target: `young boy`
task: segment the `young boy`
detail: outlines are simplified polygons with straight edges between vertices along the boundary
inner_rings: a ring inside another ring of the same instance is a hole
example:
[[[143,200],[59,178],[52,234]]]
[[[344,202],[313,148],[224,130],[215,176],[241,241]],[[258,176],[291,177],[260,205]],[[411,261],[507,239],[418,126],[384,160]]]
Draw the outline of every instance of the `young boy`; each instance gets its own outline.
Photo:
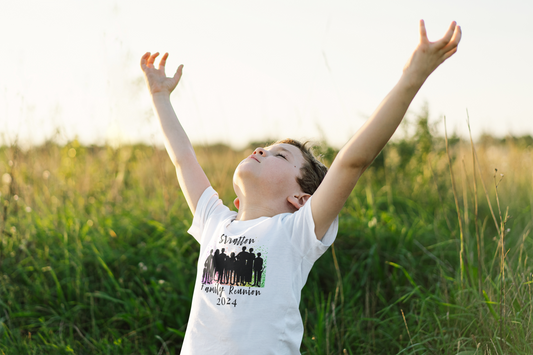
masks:
[[[298,308],[302,289],[312,266],[334,240],[337,232],[337,216],[361,175],[385,145],[395,131],[414,97],[427,78],[439,65],[456,52],[461,36],[460,27],[453,21],[443,38],[435,42],[428,42],[424,21],[420,21],[420,42],[405,66],[401,78],[370,118],[339,152],[326,175],[326,168],[316,160],[305,146],[294,140],[284,140],[264,148],[258,148],[238,165],[234,174],[233,184],[237,197],[234,202],[239,212],[230,211],[221,201],[198,163],[192,146],[173,110],[169,96],[181,78],[183,65],[171,78],[165,76],[166,53],[162,58],[158,70],[153,65],[158,54],[145,53],[140,62],[153,100],[154,109],[162,128],[168,153],[176,168],[179,183],[194,217],[189,233],[201,244],[192,307],[181,354],[207,354],[212,350],[219,354],[298,354],[303,334],[303,324]]]

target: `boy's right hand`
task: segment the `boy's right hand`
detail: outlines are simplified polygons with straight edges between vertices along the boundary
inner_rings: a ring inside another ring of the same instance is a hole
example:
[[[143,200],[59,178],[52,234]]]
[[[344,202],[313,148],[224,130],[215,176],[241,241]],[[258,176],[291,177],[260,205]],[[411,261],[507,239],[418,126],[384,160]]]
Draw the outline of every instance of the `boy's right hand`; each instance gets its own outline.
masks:
[[[159,94],[170,95],[177,85],[182,75],[182,71],[183,65],[180,65],[173,77],[166,77],[165,70],[166,59],[168,58],[168,53],[164,54],[160,61],[158,70],[155,68],[154,64],[156,57],[160,54],[157,52],[153,54],[146,52],[141,59],[141,67],[143,71],[147,85],[152,95]]]

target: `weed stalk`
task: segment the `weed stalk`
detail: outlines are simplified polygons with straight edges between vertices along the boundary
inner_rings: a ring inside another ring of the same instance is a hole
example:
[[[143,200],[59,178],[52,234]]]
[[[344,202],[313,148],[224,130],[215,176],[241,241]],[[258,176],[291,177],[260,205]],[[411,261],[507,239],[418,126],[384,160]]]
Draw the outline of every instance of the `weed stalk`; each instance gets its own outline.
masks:
[[[482,296],[482,267],[483,263],[481,249],[482,251],[480,236],[478,220],[478,206],[477,189],[476,168],[475,151],[470,125],[468,111],[467,109],[467,124],[469,132],[470,144],[471,142],[473,177],[474,201],[474,219],[476,238],[477,250],[478,272],[478,292],[481,299]],[[483,319],[480,312],[480,319]]]
[[[446,152],[448,159],[450,173],[452,185],[452,189],[454,197],[459,225],[460,231],[460,274],[461,284],[464,289],[464,273],[465,269],[464,250],[464,237],[462,221],[460,209],[458,201],[456,188],[451,159],[448,140],[446,122],[446,117],[444,117],[445,135]]]

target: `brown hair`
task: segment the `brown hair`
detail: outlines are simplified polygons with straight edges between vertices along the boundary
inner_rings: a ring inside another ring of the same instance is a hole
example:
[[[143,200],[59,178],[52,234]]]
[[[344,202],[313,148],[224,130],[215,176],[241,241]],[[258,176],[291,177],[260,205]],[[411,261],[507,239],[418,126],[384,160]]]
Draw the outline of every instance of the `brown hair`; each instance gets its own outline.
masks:
[[[283,143],[292,145],[300,149],[305,161],[300,170],[301,172],[301,177],[296,178],[298,183],[303,192],[313,195],[324,178],[328,170],[326,166],[319,161],[313,154],[311,147],[308,147],[309,142],[302,143],[296,140],[290,139],[286,139],[275,142],[274,144],[281,144]]]

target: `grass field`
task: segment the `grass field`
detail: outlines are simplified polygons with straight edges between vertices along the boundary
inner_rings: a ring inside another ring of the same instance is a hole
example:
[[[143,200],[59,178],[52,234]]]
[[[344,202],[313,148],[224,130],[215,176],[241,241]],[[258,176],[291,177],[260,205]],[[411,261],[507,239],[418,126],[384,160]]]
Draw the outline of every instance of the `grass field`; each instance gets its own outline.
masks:
[[[497,140],[486,137],[476,144],[477,158],[474,165],[471,143],[450,138],[448,155],[444,139],[429,134],[422,121],[415,136],[388,145],[357,185],[341,215],[338,240],[314,266],[302,295],[301,311],[306,329],[301,350],[305,354],[533,354],[533,259],[533,245],[530,233],[533,223],[533,180],[532,143],[530,138]],[[0,229],[0,354],[179,354],[190,307],[199,245],[186,233],[192,218],[177,184],[174,169],[165,151],[151,146],[81,146],[74,140],[63,146],[50,142],[23,152],[17,145],[0,146],[1,206]],[[251,150],[235,151],[222,145],[197,148],[197,156],[215,188],[229,205],[234,199],[230,178],[236,165]],[[337,152],[321,145],[324,160],[329,163]]]

